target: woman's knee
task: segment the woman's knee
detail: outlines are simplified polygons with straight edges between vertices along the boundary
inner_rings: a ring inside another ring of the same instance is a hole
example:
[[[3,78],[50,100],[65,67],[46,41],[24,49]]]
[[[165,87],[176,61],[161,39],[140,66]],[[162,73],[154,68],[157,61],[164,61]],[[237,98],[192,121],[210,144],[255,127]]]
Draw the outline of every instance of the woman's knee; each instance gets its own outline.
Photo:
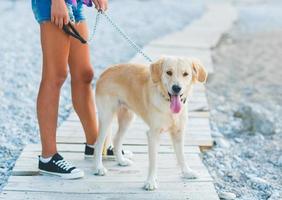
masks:
[[[64,83],[67,78],[68,73],[67,70],[66,71],[62,71],[47,75],[43,75],[42,82],[44,84],[52,88],[56,89],[60,89]]]
[[[80,70],[76,70],[76,73],[74,73],[71,75],[72,83],[81,83],[90,84],[92,81],[94,77],[94,73],[93,69],[91,65],[84,67],[77,68]]]

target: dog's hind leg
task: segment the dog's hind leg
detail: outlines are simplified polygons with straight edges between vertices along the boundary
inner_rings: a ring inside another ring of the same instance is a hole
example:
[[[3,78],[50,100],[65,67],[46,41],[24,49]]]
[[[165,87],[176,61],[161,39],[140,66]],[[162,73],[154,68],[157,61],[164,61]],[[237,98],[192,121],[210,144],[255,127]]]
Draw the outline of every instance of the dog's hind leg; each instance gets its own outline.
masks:
[[[113,146],[112,139],[112,130],[109,128],[107,132],[107,134],[104,144],[103,152],[103,156],[107,156],[107,152],[108,148]]]
[[[117,113],[118,123],[118,130],[115,136],[114,141],[114,149],[117,161],[119,165],[123,166],[127,166],[132,164],[132,161],[124,156],[122,153],[122,140],[125,134],[128,129],[130,124],[133,120],[134,116],[134,113],[124,106],[120,106]]]
[[[198,174],[187,165],[185,161],[184,148],[184,131],[182,130],[183,131],[178,131],[170,133],[176,155],[176,156],[178,163],[179,164],[184,178],[193,179],[197,178],[198,176]]]
[[[106,174],[107,171],[102,162],[102,157],[103,149],[106,137],[112,122],[115,111],[117,106],[115,103],[115,101],[107,99],[107,97],[103,98],[105,97],[96,96],[96,102],[98,111],[99,123],[99,134],[95,145],[94,160],[94,174],[102,176]]]

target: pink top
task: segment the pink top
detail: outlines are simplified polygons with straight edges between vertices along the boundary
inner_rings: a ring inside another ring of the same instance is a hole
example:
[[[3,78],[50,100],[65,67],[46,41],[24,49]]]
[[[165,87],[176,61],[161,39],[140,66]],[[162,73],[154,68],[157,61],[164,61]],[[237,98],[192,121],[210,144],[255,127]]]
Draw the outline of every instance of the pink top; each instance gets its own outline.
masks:
[[[92,0],[82,0],[83,4],[88,5],[86,6],[90,7],[94,4],[92,4]],[[77,5],[77,0],[66,0],[66,2],[75,6]]]

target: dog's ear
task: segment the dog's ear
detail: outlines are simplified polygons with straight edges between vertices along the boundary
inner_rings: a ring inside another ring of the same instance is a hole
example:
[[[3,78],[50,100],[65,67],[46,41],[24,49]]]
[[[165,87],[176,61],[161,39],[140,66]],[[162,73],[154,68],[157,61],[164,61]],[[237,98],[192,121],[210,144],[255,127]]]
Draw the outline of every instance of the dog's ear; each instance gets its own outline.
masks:
[[[151,77],[153,82],[156,83],[161,81],[162,69],[163,59],[158,60],[157,62],[153,63],[150,65]]]
[[[208,74],[205,68],[201,62],[200,60],[193,58],[192,61],[193,80],[193,82],[195,82],[196,84],[197,81],[201,83],[205,83],[207,79]]]

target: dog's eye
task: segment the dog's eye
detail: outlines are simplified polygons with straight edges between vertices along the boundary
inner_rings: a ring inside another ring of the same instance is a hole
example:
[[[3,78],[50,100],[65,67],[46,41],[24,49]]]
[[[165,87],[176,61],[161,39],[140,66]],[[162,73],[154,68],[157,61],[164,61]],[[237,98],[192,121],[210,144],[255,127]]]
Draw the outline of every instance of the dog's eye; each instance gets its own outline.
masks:
[[[172,74],[172,71],[167,71],[167,73],[166,71],[167,75],[172,76],[173,72]]]
[[[183,75],[185,77],[189,75],[187,72],[184,72]]]

